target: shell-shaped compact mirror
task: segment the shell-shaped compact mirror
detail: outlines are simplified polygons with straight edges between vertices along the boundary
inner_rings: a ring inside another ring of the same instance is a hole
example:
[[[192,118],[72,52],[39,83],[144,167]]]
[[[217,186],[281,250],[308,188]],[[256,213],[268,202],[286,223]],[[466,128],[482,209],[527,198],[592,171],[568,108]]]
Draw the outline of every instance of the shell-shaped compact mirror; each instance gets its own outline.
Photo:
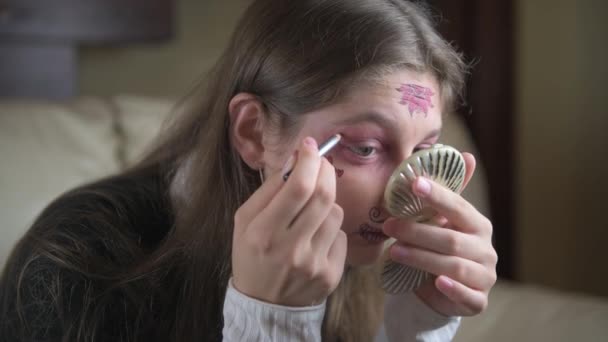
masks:
[[[418,176],[423,176],[458,193],[462,192],[466,168],[464,159],[461,153],[453,147],[436,143],[430,148],[418,151],[401,163],[389,178],[384,195],[385,206],[387,210],[393,217],[414,219],[418,222],[425,222],[437,214],[432,208],[425,206],[423,201],[412,192],[412,184]],[[426,280],[433,276],[428,273],[405,265],[399,264],[387,259],[382,270],[382,286],[386,293],[397,294],[413,290],[419,287]],[[391,239],[386,246],[390,246],[395,240]]]

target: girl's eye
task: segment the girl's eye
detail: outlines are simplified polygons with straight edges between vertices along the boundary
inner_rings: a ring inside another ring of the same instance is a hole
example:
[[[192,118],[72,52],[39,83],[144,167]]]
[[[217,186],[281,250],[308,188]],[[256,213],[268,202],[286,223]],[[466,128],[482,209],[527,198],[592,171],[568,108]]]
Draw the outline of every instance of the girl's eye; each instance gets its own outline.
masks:
[[[348,149],[354,153],[363,157],[368,157],[372,155],[376,152],[376,148],[369,146],[349,146]]]

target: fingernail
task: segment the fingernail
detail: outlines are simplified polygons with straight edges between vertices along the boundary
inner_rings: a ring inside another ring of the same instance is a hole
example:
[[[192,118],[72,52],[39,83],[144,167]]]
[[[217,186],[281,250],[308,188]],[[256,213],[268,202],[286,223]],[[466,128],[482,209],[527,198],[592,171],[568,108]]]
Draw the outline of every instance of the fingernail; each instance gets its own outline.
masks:
[[[382,228],[383,232],[385,233],[390,232],[393,228],[394,221],[396,221],[396,219],[392,217],[390,217],[383,223]]]
[[[448,278],[444,276],[442,276],[438,278],[438,284],[440,288],[445,289],[451,289],[454,287],[454,283]]]
[[[406,258],[409,253],[408,248],[405,247],[400,245],[394,245],[391,250],[394,257],[394,258],[398,259],[402,259]]]
[[[307,146],[316,149],[317,147],[317,143],[315,139],[311,137],[306,137],[303,142]]]
[[[418,177],[414,185],[415,186],[414,191],[415,189],[416,194],[422,197],[425,197],[430,194],[431,190],[431,183],[427,180],[422,177]]]

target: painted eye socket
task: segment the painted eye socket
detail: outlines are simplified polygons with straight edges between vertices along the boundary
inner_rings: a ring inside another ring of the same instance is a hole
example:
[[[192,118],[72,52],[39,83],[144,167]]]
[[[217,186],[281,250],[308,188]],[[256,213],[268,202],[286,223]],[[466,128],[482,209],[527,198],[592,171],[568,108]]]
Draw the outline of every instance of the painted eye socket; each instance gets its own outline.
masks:
[[[376,152],[376,148],[371,146],[348,146],[348,149],[354,153],[358,155],[363,157],[367,157],[371,156]]]

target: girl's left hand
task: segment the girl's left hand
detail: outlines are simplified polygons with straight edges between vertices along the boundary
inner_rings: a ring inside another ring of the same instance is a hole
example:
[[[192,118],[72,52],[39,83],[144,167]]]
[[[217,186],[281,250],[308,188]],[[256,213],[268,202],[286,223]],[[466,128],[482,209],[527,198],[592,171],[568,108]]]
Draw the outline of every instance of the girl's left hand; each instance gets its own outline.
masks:
[[[390,248],[390,256],[393,261],[439,275],[433,281],[423,285],[415,291],[419,298],[437,312],[447,316],[471,316],[482,312],[487,306],[489,292],[497,280],[496,269],[497,255],[492,245],[492,223],[459,195],[442,186],[427,179],[419,178],[413,184],[414,192],[439,213],[431,222],[420,223],[404,219],[388,219],[383,226],[384,233],[398,241]],[[467,173],[465,177],[465,185],[470,179],[475,167],[475,159],[470,153],[463,153],[467,167]]]

